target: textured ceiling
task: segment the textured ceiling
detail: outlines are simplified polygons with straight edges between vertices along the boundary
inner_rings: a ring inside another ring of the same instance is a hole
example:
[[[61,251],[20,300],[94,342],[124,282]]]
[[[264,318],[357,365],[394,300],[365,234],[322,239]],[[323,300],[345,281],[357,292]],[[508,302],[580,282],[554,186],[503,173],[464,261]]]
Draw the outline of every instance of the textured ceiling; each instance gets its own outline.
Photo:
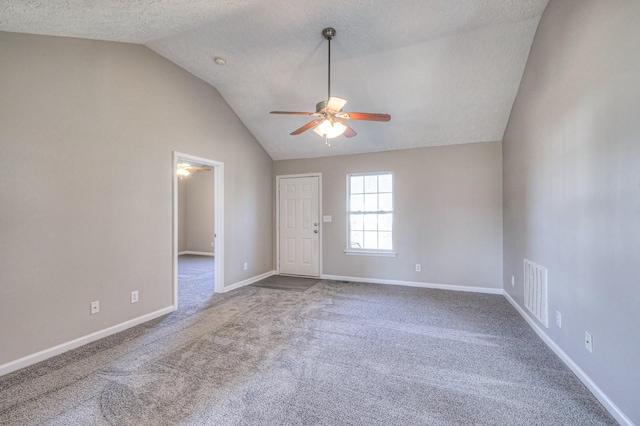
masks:
[[[30,1],[0,0],[0,30],[141,43],[216,87],[273,159],[301,158],[498,140],[502,138],[540,16],[548,0],[408,0],[404,1],[356,0],[347,1],[191,0],[46,0]],[[290,132],[311,120],[303,116],[272,116],[270,110],[313,111],[317,102],[326,99],[327,45],[320,33],[327,26],[335,27],[337,35],[332,44],[332,94],[348,100],[345,111],[390,113],[393,119],[388,123],[350,122],[359,136],[351,139],[336,138],[329,149],[312,130],[300,136],[289,136]],[[219,67],[211,60],[215,56],[225,56],[227,64]]]

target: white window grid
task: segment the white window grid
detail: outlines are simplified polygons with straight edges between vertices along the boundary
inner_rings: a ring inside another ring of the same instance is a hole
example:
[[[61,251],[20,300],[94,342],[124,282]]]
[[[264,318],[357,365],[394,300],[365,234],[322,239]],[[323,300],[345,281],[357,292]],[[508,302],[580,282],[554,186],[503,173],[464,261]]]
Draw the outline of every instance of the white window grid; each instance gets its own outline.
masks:
[[[347,252],[380,253],[393,253],[394,215],[394,196],[393,183],[394,179],[393,172],[385,172],[347,174]],[[371,187],[375,180],[375,188]]]

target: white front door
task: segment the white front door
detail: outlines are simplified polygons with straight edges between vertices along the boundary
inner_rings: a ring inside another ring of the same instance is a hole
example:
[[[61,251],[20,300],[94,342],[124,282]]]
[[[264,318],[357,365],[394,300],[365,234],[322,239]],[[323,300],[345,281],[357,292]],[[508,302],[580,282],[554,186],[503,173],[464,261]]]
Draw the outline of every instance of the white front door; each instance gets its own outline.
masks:
[[[281,274],[299,275],[319,277],[319,234],[320,230],[319,215],[319,176],[309,177],[281,178],[279,186],[279,262]]]

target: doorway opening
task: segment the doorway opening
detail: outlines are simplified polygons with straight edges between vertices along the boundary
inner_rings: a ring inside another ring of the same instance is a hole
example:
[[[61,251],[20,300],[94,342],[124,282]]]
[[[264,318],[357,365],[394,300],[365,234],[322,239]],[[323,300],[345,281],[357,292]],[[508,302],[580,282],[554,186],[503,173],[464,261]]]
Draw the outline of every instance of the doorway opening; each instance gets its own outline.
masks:
[[[173,267],[173,304],[175,309],[179,308],[178,300],[180,296],[183,305],[198,304],[207,300],[214,293],[220,293],[224,287],[224,204],[224,163],[173,151],[173,245],[172,249]]]

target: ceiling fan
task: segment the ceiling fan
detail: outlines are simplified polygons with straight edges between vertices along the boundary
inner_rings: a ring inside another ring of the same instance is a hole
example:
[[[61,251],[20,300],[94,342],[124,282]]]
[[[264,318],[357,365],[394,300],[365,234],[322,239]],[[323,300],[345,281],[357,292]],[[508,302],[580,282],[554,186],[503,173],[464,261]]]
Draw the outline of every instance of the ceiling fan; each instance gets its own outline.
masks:
[[[211,171],[211,168],[206,167],[194,166],[193,166],[188,163],[180,163],[178,164],[177,165],[177,174],[180,178],[188,176],[192,173],[196,171]]]
[[[354,137],[357,133],[343,120],[355,120],[388,122],[391,118],[390,114],[372,113],[344,112],[341,110],[347,102],[345,99],[331,96],[331,40],[336,36],[336,30],[332,28],[325,28],[322,32],[323,37],[328,41],[328,100],[317,103],[315,112],[271,111],[271,114],[282,114],[316,116],[317,118],[292,132],[291,135],[298,135],[312,128],[319,135],[325,138],[325,144],[330,145],[329,139],[337,137],[343,134],[348,138]]]

